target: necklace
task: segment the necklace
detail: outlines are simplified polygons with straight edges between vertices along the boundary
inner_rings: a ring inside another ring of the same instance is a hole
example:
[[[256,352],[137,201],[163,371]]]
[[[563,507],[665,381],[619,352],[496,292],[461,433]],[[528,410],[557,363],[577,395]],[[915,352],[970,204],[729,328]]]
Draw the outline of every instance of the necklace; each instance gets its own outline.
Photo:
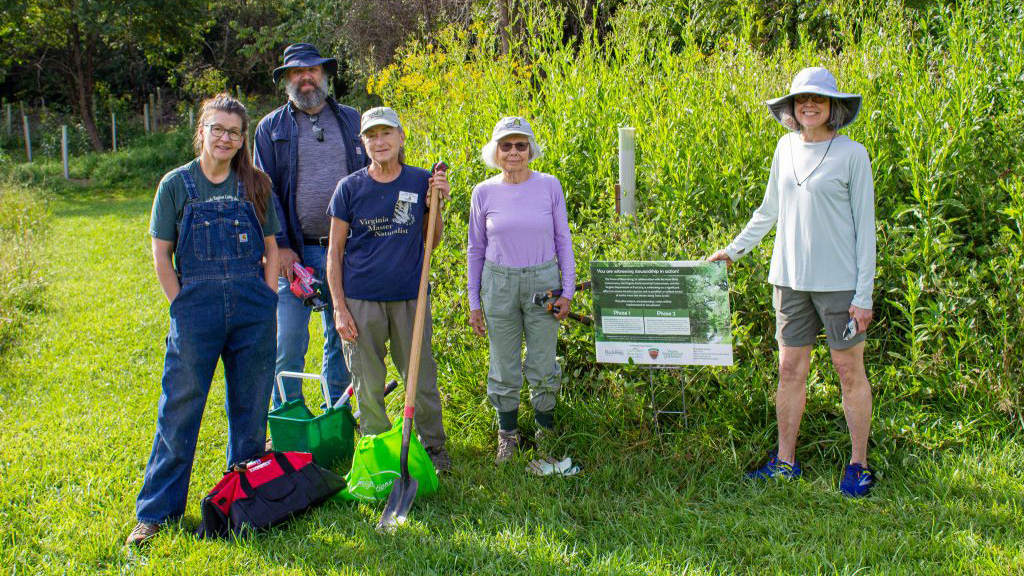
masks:
[[[830,139],[827,148],[820,161],[802,181],[798,178],[795,167],[795,162],[791,137],[792,137],[792,133],[790,133],[791,163],[793,174],[798,186],[802,187],[816,171],[820,167],[828,153],[837,134],[834,134]]]

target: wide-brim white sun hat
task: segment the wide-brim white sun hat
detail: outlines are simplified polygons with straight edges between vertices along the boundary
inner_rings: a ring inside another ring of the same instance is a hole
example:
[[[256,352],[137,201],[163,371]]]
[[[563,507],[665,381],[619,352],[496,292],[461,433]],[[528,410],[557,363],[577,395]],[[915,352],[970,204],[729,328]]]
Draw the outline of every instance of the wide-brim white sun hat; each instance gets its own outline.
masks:
[[[815,94],[829,97],[841,102],[848,111],[847,116],[842,124],[836,128],[842,128],[852,123],[856,118],[861,108],[862,98],[859,94],[840,92],[837,87],[837,81],[830,71],[822,67],[809,67],[801,70],[797,73],[793,80],[788,94],[765,102],[774,118],[785,127],[782,115],[786,113],[792,114],[792,106],[791,101],[794,96],[800,94]]]

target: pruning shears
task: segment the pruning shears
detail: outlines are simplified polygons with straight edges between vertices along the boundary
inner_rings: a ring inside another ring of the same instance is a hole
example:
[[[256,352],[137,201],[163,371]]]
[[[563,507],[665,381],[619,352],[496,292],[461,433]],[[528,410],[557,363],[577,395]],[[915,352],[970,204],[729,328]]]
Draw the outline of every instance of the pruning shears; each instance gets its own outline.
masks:
[[[535,293],[532,298],[533,303],[551,313],[556,314],[560,312],[560,308],[553,303],[562,295],[563,291],[561,287],[543,292]],[[593,325],[593,319],[589,316],[581,315],[573,312],[569,312],[568,317],[587,326]],[[591,281],[585,281],[575,285],[575,291],[587,290],[591,288]]]

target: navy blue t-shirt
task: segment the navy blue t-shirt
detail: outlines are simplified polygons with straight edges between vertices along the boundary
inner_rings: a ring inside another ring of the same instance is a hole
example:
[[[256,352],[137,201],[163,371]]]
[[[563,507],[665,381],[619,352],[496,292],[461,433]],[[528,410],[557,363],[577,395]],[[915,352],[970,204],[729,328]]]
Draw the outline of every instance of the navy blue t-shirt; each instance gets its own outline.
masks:
[[[351,228],[346,244],[343,265],[343,282],[346,297],[375,301],[393,301],[417,299],[424,247],[423,228],[425,200],[430,172],[421,168],[403,166],[399,177],[388,183],[377,183],[364,168],[345,177],[338,184],[328,209],[328,214],[347,222]]]

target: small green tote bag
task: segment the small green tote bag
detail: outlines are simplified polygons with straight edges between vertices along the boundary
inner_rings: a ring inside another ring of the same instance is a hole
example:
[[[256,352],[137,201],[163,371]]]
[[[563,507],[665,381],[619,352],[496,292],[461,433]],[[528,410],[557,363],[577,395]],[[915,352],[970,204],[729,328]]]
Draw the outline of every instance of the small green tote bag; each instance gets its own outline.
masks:
[[[403,419],[398,419],[392,429],[381,434],[361,437],[356,445],[351,469],[345,478],[347,487],[331,499],[339,499],[361,501],[378,501],[387,500],[394,483],[400,477],[400,459],[402,440]],[[418,438],[413,434],[410,440],[409,453],[409,474],[418,481],[417,495],[428,495],[436,492],[438,485],[438,478],[433,465]]]

